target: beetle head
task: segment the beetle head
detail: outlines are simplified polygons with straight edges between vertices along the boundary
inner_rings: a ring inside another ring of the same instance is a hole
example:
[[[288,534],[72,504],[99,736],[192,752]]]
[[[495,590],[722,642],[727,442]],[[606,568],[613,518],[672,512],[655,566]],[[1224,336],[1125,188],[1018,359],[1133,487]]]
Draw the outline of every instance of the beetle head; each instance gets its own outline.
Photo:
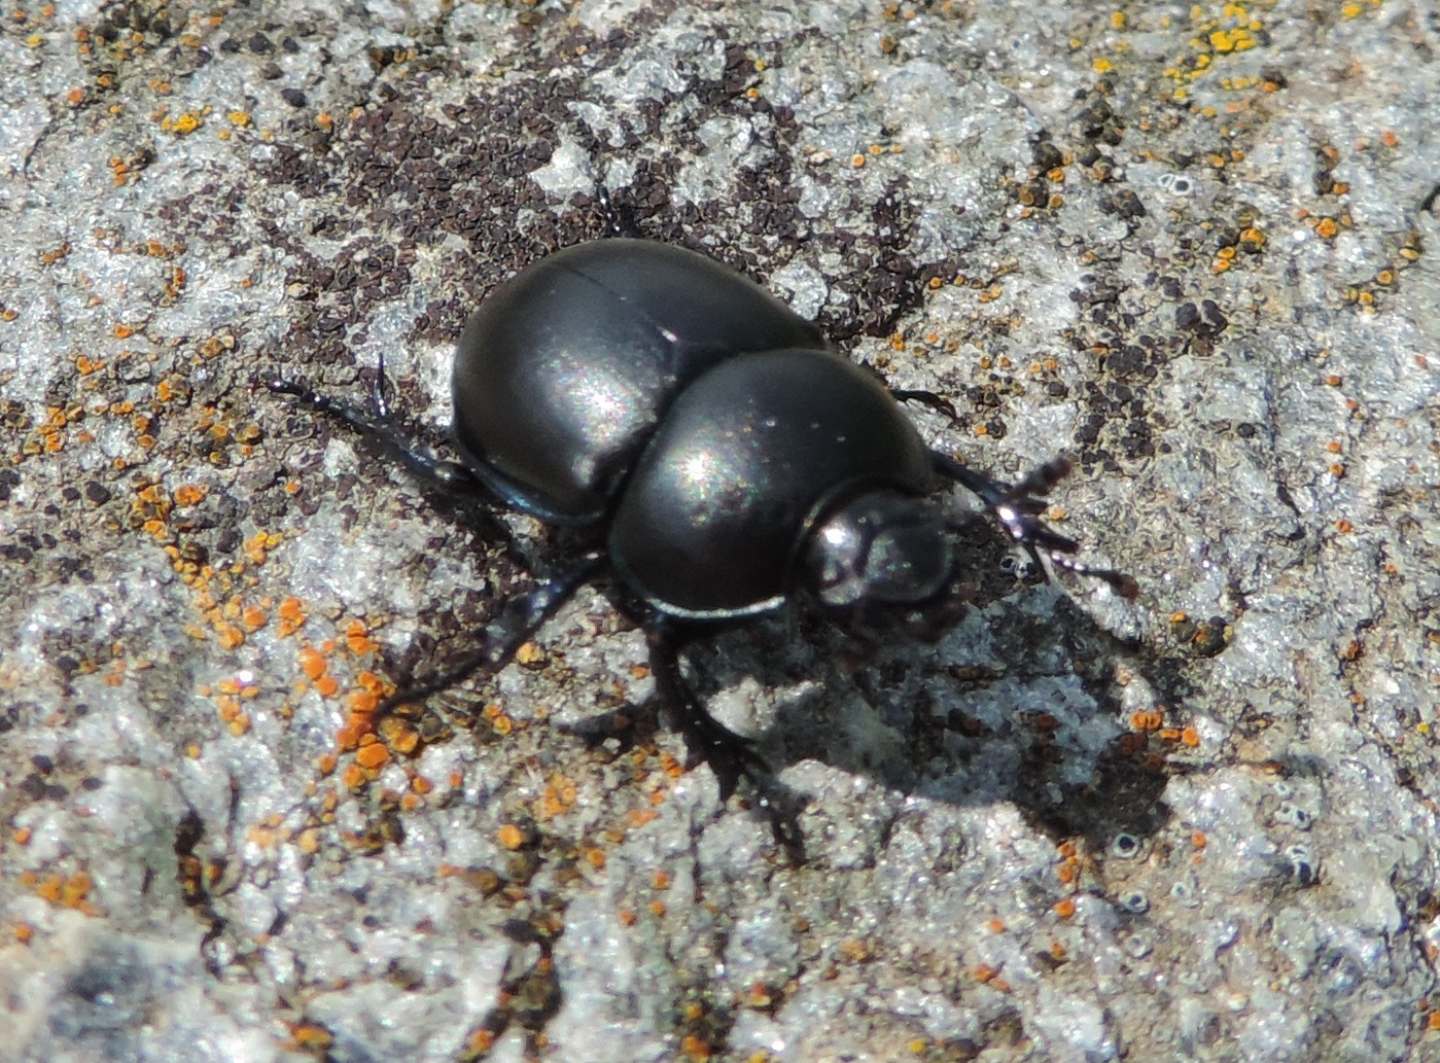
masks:
[[[944,596],[952,581],[954,568],[943,515],[932,502],[890,490],[880,490],[856,496],[823,516],[812,531],[804,553],[803,565],[807,588],[827,609],[850,612],[863,623],[877,608],[922,609]]]

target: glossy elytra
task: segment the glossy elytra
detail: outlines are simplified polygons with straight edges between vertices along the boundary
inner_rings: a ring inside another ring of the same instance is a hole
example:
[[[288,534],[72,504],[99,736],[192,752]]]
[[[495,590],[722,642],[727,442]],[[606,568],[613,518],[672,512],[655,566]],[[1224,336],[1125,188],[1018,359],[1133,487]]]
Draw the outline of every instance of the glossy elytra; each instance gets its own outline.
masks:
[[[758,761],[742,739],[713,719],[683,683],[676,653],[694,635],[772,611],[799,596],[867,631],[886,613],[942,612],[957,574],[943,489],[956,482],[978,495],[1042,570],[1041,557],[1132,594],[1133,580],[1070,560],[1077,544],[1041,523],[1042,497],[1070,467],[1062,460],[1052,461],[1013,486],[990,479],[927,447],[896,398],[944,403],[926,392],[891,392],[876,375],[829,350],[817,329],[751,281],[694,251],[642,240],[612,238],[575,246],[546,257],[493,291],[470,320],[459,343],[453,370],[453,442],[459,461],[443,461],[415,447],[392,426],[379,381],[372,412],[363,412],[285,380],[269,384],[377,439],[422,479],[449,492],[482,493],[553,524],[576,528],[590,550],[560,574],[507,604],[476,650],[440,676],[396,695],[388,704],[421,699],[478,671],[498,669],[582,583],[606,577],[618,603],[640,621],[648,635],[657,690],[691,742],[711,761],[727,794],[741,773],[757,780]]]

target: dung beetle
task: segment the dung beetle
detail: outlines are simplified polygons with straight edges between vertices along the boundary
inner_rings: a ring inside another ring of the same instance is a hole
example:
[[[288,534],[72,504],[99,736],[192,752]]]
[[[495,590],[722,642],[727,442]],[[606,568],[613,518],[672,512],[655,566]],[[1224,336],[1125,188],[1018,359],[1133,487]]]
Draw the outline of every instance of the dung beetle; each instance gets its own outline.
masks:
[[[1077,544],[1043,525],[1041,498],[1070,468],[1063,459],[1047,463],[1013,486],[991,479],[926,446],[897,399],[948,405],[929,392],[890,391],[877,374],[830,351],[816,327],[742,275],[696,252],[642,239],[606,238],[552,253],[494,290],[469,320],[454,358],[452,442],[460,460],[446,462],[417,447],[393,427],[385,399],[382,363],[369,413],[330,399],[298,383],[274,378],[268,385],[344,422],[383,445],[429,485],[461,496],[486,495],[548,523],[578,529],[590,549],[560,575],[507,602],[477,649],[434,678],[395,695],[380,710],[444,690],[479,670],[498,671],[582,583],[607,576],[617,602],[647,633],[657,691],[692,745],[711,762],[726,797],[742,773],[756,782],[760,760],[740,737],[712,718],[682,680],[677,652],[692,637],[780,609],[798,594],[864,633],[892,614],[942,615],[957,575],[949,542],[957,527],[937,496],[952,481],[975,493],[1040,569],[1042,554],[1056,565],[1103,579],[1125,595],[1136,591],[1129,577],[1072,561]]]

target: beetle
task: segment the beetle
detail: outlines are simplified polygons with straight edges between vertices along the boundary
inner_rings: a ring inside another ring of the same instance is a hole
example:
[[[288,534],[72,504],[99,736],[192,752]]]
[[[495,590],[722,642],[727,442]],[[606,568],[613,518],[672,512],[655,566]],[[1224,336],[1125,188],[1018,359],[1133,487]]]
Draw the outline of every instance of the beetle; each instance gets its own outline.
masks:
[[[1043,561],[1105,580],[1127,597],[1137,590],[1129,576],[1074,561],[1077,544],[1042,523],[1043,497],[1071,467],[1063,458],[1046,463],[1014,485],[992,479],[927,446],[900,401],[949,406],[930,392],[890,390],[876,374],[832,351],[817,328],[752,281],[701,253],[643,239],[607,238],[572,246],[543,258],[494,290],[469,320],[458,343],[452,372],[453,442],[458,461],[441,460],[396,430],[385,399],[382,361],[369,413],[280,377],[268,385],[376,440],[423,481],[449,494],[487,497],[553,525],[577,529],[590,546],[569,569],[506,603],[478,648],[435,677],[390,697],[380,711],[442,691],[476,672],[498,670],[582,584],[607,577],[619,605],[645,628],[660,702],[671,710],[690,745],[712,764],[726,798],[742,774],[755,781],[762,762],[745,740],[711,717],[682,680],[678,652],[691,638],[774,612],[804,596],[863,634],[889,614],[942,615],[957,573],[949,542],[958,526],[946,516],[942,490],[956,482],[977,495],[1044,574]]]

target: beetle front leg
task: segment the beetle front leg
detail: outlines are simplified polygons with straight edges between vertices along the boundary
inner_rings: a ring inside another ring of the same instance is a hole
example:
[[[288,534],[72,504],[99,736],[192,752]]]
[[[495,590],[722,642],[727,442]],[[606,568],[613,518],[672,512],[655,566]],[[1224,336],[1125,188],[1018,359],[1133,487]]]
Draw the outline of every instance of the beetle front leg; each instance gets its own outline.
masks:
[[[753,748],[751,741],[725,727],[710,714],[684,681],[679,662],[680,639],[664,627],[649,627],[646,631],[651,667],[662,708],[673,716],[688,744],[700,754],[716,773],[722,803],[733,793],[742,774],[751,782],[770,821],[773,837],[796,864],[804,862],[803,840],[797,821],[801,798],[777,780],[766,762]]]
[[[969,468],[940,452],[931,450],[932,463],[938,473],[960,484],[977,495],[994,514],[1011,537],[1025,550],[1042,574],[1045,570],[1041,560],[1042,555],[1057,567],[1104,581],[1123,597],[1132,598],[1138,594],[1138,585],[1133,578],[1116,570],[1096,568],[1075,560],[1072,556],[1080,547],[1076,541],[1050,529],[1040,517],[1046,507],[1043,496],[1071,470],[1072,465],[1068,458],[1058,457],[1035,468],[1017,483],[1010,485]]]
[[[712,716],[686,684],[681,673],[678,655],[681,643],[668,629],[647,629],[651,668],[662,707],[674,717],[674,722],[692,747],[715,771],[719,782],[721,801],[726,800],[734,791],[741,774],[755,782],[758,773],[770,774],[768,764],[753,750],[751,741],[725,727]]]

